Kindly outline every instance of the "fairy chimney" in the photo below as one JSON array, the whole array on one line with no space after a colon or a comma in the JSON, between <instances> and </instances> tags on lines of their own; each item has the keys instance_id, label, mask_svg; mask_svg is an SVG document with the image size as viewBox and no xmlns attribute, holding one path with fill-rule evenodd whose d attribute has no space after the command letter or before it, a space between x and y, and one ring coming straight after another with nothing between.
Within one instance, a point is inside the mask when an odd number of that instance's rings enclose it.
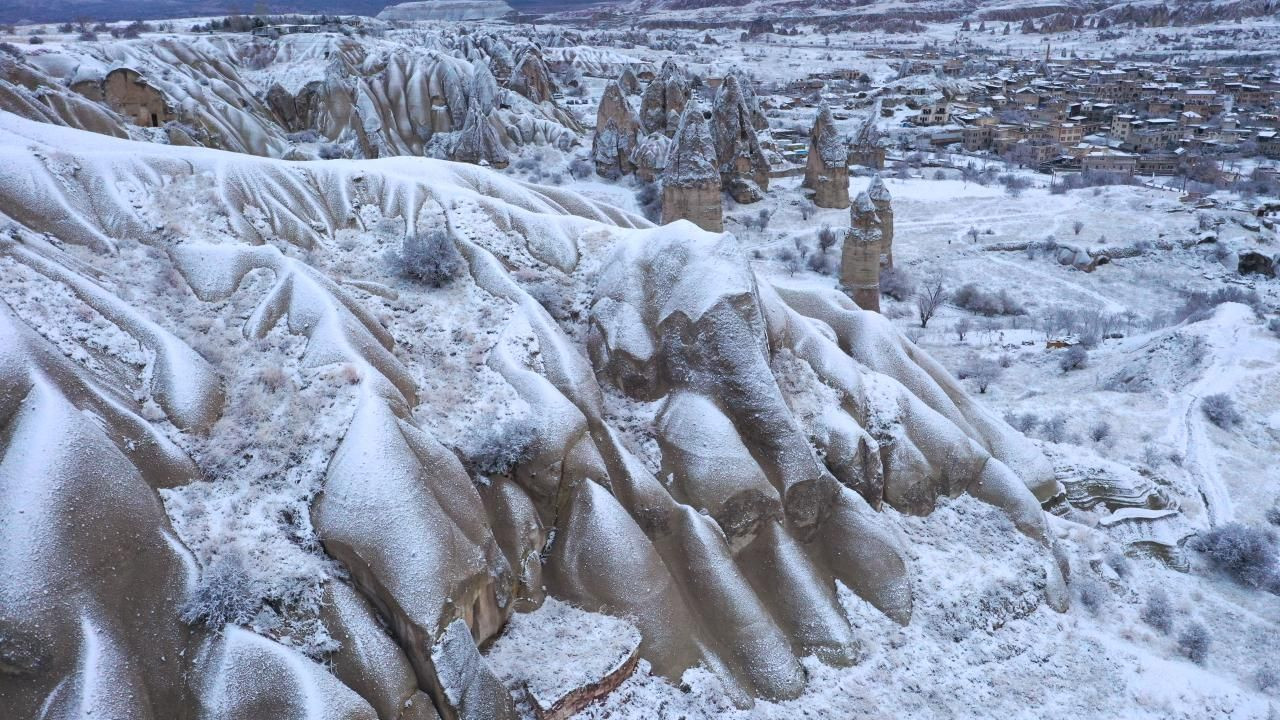
<instances>
[{"instance_id":1,"label":"fairy chimney","mask_svg":"<svg viewBox=\"0 0 1280 720\"><path fill-rule=\"evenodd\" d=\"M508 81L508 87L536 104L552 100L557 90L550 70L543 58L541 52L535 47L530 46L521 53Z\"/></svg>"},{"instance_id":2,"label":"fairy chimney","mask_svg":"<svg viewBox=\"0 0 1280 720\"><path fill-rule=\"evenodd\" d=\"M686 219L709 231L720 232L723 228L720 188L721 180L716 164L714 142L701 103L695 99L688 104L678 126L673 142L667 154L666 165L662 173L662 220L664 224L680 219Z\"/></svg>"},{"instance_id":3,"label":"fairy chimney","mask_svg":"<svg viewBox=\"0 0 1280 720\"><path fill-rule=\"evenodd\" d=\"M867 192L875 207L882 231L881 252L881 261L884 267L893 268L893 258L894 219L890 193L879 174L875 174L869 186Z\"/></svg>"},{"instance_id":4,"label":"fairy chimney","mask_svg":"<svg viewBox=\"0 0 1280 720\"><path fill-rule=\"evenodd\" d=\"M640 82L630 66L624 67L617 80L622 89L626 95L637 95L641 93Z\"/></svg>"},{"instance_id":5,"label":"fairy chimney","mask_svg":"<svg viewBox=\"0 0 1280 720\"><path fill-rule=\"evenodd\" d=\"M807 163L803 186L814 190L814 204L824 208L849 208L848 187L848 151L845 141L836 130L833 117L828 106L824 103L816 116L810 136Z\"/></svg>"},{"instance_id":6,"label":"fairy chimney","mask_svg":"<svg viewBox=\"0 0 1280 720\"><path fill-rule=\"evenodd\" d=\"M879 259L882 236L882 231L874 203L866 192L861 192L851 206L851 224L844 241L841 260L840 277L841 289L852 298L857 305L864 310L879 312L879 282L880 264Z\"/></svg>"},{"instance_id":7,"label":"fairy chimney","mask_svg":"<svg viewBox=\"0 0 1280 720\"><path fill-rule=\"evenodd\" d=\"M653 79L643 93L640 109L641 127L645 133L661 132L670 137L675 133L691 94L691 85L687 72L669 59L663 63L659 75Z\"/></svg>"},{"instance_id":8,"label":"fairy chimney","mask_svg":"<svg viewBox=\"0 0 1280 720\"><path fill-rule=\"evenodd\" d=\"M635 167L635 175L644 182L652 182L657 180L665 167L667 155L672 143L672 139L660 133L654 133L639 139L635 150L632 155L631 160Z\"/></svg>"},{"instance_id":9,"label":"fairy chimney","mask_svg":"<svg viewBox=\"0 0 1280 720\"><path fill-rule=\"evenodd\" d=\"M592 147L592 154L597 173L603 177L614 179L631 173L636 169L631 157L637 145L638 119L618 81L610 81L606 87L598 107L596 127Z\"/></svg>"},{"instance_id":10,"label":"fairy chimney","mask_svg":"<svg viewBox=\"0 0 1280 720\"><path fill-rule=\"evenodd\" d=\"M722 186L739 203L751 203L761 200L769 184L769 165L760 146L753 121L751 110L743 94L740 81L736 74L728 74L716 95L713 108L712 133L714 139L717 165L721 176Z\"/></svg>"}]
</instances>

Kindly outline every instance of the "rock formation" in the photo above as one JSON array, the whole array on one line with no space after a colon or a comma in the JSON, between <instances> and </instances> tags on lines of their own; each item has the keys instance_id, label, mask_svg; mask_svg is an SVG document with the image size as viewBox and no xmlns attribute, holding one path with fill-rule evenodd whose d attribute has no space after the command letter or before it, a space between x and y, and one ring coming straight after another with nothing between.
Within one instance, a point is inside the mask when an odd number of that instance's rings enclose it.
<instances>
[{"instance_id":1,"label":"rock formation","mask_svg":"<svg viewBox=\"0 0 1280 720\"><path fill-rule=\"evenodd\" d=\"M666 166L666 161L672 140L662 133L654 133L638 140L637 146L632 156L632 160L637 177L646 182L652 182L658 178Z\"/></svg>"},{"instance_id":2,"label":"rock formation","mask_svg":"<svg viewBox=\"0 0 1280 720\"><path fill-rule=\"evenodd\" d=\"M885 158L885 150L879 143L879 135L875 125L877 119L880 115L881 102L877 100L866 120L854 134L848 149L849 155L847 164L863 166L875 169L883 169Z\"/></svg>"},{"instance_id":3,"label":"rock formation","mask_svg":"<svg viewBox=\"0 0 1280 720\"><path fill-rule=\"evenodd\" d=\"M752 111L745 100L737 74L729 74L717 93L713 107L712 132L715 146L717 166L721 176L722 188L740 203L752 203L761 199L769 184L769 165L760 146L752 118Z\"/></svg>"},{"instance_id":4,"label":"rock formation","mask_svg":"<svg viewBox=\"0 0 1280 720\"><path fill-rule=\"evenodd\" d=\"M526 185L483 168L420 157L390 162L299 163L111 138L0 113L0 204L12 224L0 237L5 287L0 327L0 587L0 697L13 717L274 718L510 720L516 711L497 670L478 650L545 597L634 622L640 659L666 680L702 666L734 702L798 697L807 682L804 656L842 665L856 661L860 639L842 609L836 580L895 623L911 621L914 571L937 572L936 564L909 564L898 513L929 514L941 498L968 493L1009 518L982 529L1024 533L1039 565L1028 591L1063 609L1067 593L1039 501L1061 492L1040 450L970 397L947 372L878 315L859 311L834 288L776 284L752 267L735 238L682 223L666 228L564 189ZM449 289L427 288L378 258L388 232L423 233L445 226L465 263ZM719 221L719 175L703 108L689 105L663 178L677 196L709 191ZM590 299L578 332L567 332L536 297L532 278L554 273ZM630 641L582 686L540 693L549 712L595 697L630 670ZM495 450L470 448L471 439L512 418L524 424ZM653 416L636 419L636 402L652 403ZM110 343L83 337L90 321ZM856 207L874 216L869 196Z\"/></svg>"},{"instance_id":5,"label":"rock formation","mask_svg":"<svg viewBox=\"0 0 1280 720\"><path fill-rule=\"evenodd\" d=\"M821 208L845 208L849 206L848 185L848 150L847 145L834 126L834 119L828 106L824 103L816 116L809 139L808 154L803 186L814 190L814 203Z\"/></svg>"},{"instance_id":6,"label":"rock formation","mask_svg":"<svg viewBox=\"0 0 1280 720\"><path fill-rule=\"evenodd\" d=\"M518 56L507 87L536 104L552 101L557 91L553 76L540 51L535 46L528 46Z\"/></svg>"},{"instance_id":7,"label":"rock formation","mask_svg":"<svg viewBox=\"0 0 1280 720\"><path fill-rule=\"evenodd\" d=\"M880 253L883 237L883 230L873 202L867 192L861 192L851 206L851 226L846 234L843 246L840 271L840 286L861 309L879 312L879 289Z\"/></svg>"},{"instance_id":8,"label":"rock formation","mask_svg":"<svg viewBox=\"0 0 1280 720\"><path fill-rule=\"evenodd\" d=\"M626 95L638 95L641 91L640 83L631 67L624 67L621 72L617 80Z\"/></svg>"},{"instance_id":9,"label":"rock formation","mask_svg":"<svg viewBox=\"0 0 1280 720\"><path fill-rule=\"evenodd\" d=\"M379 12L377 16L380 20L413 22L420 21L450 21L481 20L501 17L513 12L513 8L502 0L418 0L388 6Z\"/></svg>"},{"instance_id":10,"label":"rock formation","mask_svg":"<svg viewBox=\"0 0 1280 720\"><path fill-rule=\"evenodd\" d=\"M467 113L461 130L457 132L448 151L448 156L457 161L477 164L484 163L501 168L509 164L509 156L503 140L500 120L495 117L499 90L494 77L485 64L477 63L469 93Z\"/></svg>"},{"instance_id":11,"label":"rock formation","mask_svg":"<svg viewBox=\"0 0 1280 720\"><path fill-rule=\"evenodd\" d=\"M603 177L614 179L634 171L633 154L637 147L638 119L618 81L610 81L606 87L598 107L596 125L592 148L592 155L597 173Z\"/></svg>"},{"instance_id":12,"label":"rock formation","mask_svg":"<svg viewBox=\"0 0 1280 720\"><path fill-rule=\"evenodd\" d=\"M667 60L663 64L657 77L652 80L643 93L640 109L641 126L645 133L661 132L670 137L674 135L678 127L692 92L690 79L686 71L671 60Z\"/></svg>"},{"instance_id":13,"label":"rock formation","mask_svg":"<svg viewBox=\"0 0 1280 720\"><path fill-rule=\"evenodd\" d=\"M890 194L878 172L873 178L866 192L874 204L880 224L882 236L880 255L882 267L893 268L894 216Z\"/></svg>"},{"instance_id":14,"label":"rock formation","mask_svg":"<svg viewBox=\"0 0 1280 720\"><path fill-rule=\"evenodd\" d=\"M661 175L662 189L662 220L664 224L680 219L686 219L706 230L720 233L723 229L721 190L721 175L717 167L715 146L702 104L695 99L687 105L667 154L665 167Z\"/></svg>"}]
</instances>

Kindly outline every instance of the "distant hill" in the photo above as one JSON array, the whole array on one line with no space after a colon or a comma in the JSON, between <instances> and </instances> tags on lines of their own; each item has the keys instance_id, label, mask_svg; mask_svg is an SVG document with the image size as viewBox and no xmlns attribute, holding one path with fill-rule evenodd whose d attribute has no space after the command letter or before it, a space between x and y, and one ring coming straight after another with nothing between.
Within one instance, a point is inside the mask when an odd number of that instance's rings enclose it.
<instances>
[{"instance_id":1,"label":"distant hill","mask_svg":"<svg viewBox=\"0 0 1280 720\"><path fill-rule=\"evenodd\" d=\"M0 3L0 23L29 23L68 22L86 18L101 21L134 20L151 20L225 15L233 12L248 13L257 11L261 4L269 14L307 13L375 16L387 6L397 4L400 0L268 0L260 4L249 0L118 0L6 0ZM508 3L517 9L558 10L592 4L582 0L512 0Z\"/></svg>"}]
</instances>

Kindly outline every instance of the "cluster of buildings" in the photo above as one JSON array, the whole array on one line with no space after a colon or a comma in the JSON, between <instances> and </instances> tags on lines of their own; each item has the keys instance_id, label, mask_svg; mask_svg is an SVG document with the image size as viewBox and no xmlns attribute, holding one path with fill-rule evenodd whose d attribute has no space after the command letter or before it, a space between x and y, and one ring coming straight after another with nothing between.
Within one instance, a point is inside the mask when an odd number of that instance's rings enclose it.
<instances>
[{"instance_id":1,"label":"cluster of buildings","mask_svg":"<svg viewBox=\"0 0 1280 720\"><path fill-rule=\"evenodd\" d=\"M942 83L932 96L911 102L918 110L910 122L939 129L928 136L933 145L961 144L968 152L992 152L1025 165L1138 174L1173 174L1186 153L1207 158L1226 154L1280 159L1280 76L1263 70L1246 70L1211 66L1193 67L1083 59L1066 62L1003 61L997 73L965 83Z\"/></svg>"}]
</instances>

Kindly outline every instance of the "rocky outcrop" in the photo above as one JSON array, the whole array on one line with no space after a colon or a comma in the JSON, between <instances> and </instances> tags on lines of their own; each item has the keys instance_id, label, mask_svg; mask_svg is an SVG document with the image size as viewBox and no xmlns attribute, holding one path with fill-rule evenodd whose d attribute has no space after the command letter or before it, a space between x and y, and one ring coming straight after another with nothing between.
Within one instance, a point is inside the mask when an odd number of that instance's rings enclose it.
<instances>
[{"instance_id":1,"label":"rocky outcrop","mask_svg":"<svg viewBox=\"0 0 1280 720\"><path fill-rule=\"evenodd\" d=\"M643 93L640 109L641 126L645 133L661 132L670 137L675 134L692 93L690 79L686 71L669 59L664 62L657 77L652 80Z\"/></svg>"},{"instance_id":2,"label":"rocky outcrop","mask_svg":"<svg viewBox=\"0 0 1280 720\"><path fill-rule=\"evenodd\" d=\"M633 154L636 150L639 121L618 81L610 81L606 87L598 107L595 132L593 138L592 155L598 175L613 179L634 172Z\"/></svg>"},{"instance_id":3,"label":"rocky outcrop","mask_svg":"<svg viewBox=\"0 0 1280 720\"><path fill-rule=\"evenodd\" d=\"M450 159L475 164L486 164L500 168L505 167L510 163L501 128L503 123L496 116L498 89L495 79L486 64L477 64L469 94L467 113L462 127L453 140L447 152Z\"/></svg>"},{"instance_id":4,"label":"rocky outcrop","mask_svg":"<svg viewBox=\"0 0 1280 720\"><path fill-rule=\"evenodd\" d=\"M617 81L626 95L639 95L641 91L640 83L633 70L629 67L624 67L617 80Z\"/></svg>"},{"instance_id":5,"label":"rocky outcrop","mask_svg":"<svg viewBox=\"0 0 1280 720\"><path fill-rule=\"evenodd\" d=\"M686 219L706 230L721 232L723 227L721 192L721 175L717 167L715 144L701 103L694 99L686 108L667 154L666 165L661 175L662 189L662 222L666 224L681 219Z\"/></svg>"},{"instance_id":6,"label":"rocky outcrop","mask_svg":"<svg viewBox=\"0 0 1280 720\"><path fill-rule=\"evenodd\" d=\"M552 74L541 53L536 47L528 46L519 54L508 82L508 87L534 103L552 102L557 91Z\"/></svg>"},{"instance_id":7,"label":"rocky outcrop","mask_svg":"<svg viewBox=\"0 0 1280 720\"><path fill-rule=\"evenodd\" d=\"M849 206L848 185L848 150L847 145L834 126L834 119L828 106L824 103L816 116L809 139L808 154L803 186L814 190L814 203L821 208L845 208Z\"/></svg>"},{"instance_id":8,"label":"rocky outcrop","mask_svg":"<svg viewBox=\"0 0 1280 720\"><path fill-rule=\"evenodd\" d=\"M512 7L502 0L421 0L391 5L380 11L377 16L381 20L409 22L483 20L501 17L514 11Z\"/></svg>"},{"instance_id":9,"label":"rocky outcrop","mask_svg":"<svg viewBox=\"0 0 1280 720\"><path fill-rule=\"evenodd\" d=\"M851 206L851 226L845 236L841 258L840 277L841 287L862 310L879 311L879 289L880 255L883 238L883 230L873 202L867 192L861 192Z\"/></svg>"},{"instance_id":10,"label":"rocky outcrop","mask_svg":"<svg viewBox=\"0 0 1280 720\"><path fill-rule=\"evenodd\" d=\"M769 175L769 164L762 151L753 122L751 110L743 94L737 74L731 74L726 77L715 98L711 128L715 146L717 167L721 177L722 188L740 203L751 203L760 200L768 189Z\"/></svg>"},{"instance_id":11,"label":"rocky outcrop","mask_svg":"<svg viewBox=\"0 0 1280 720\"><path fill-rule=\"evenodd\" d=\"M635 167L635 172L638 178L646 182L654 182L666 167L666 159L672 143L671 139L660 133L655 133L639 139L631 160Z\"/></svg>"},{"instance_id":12,"label":"rocky outcrop","mask_svg":"<svg viewBox=\"0 0 1280 720\"><path fill-rule=\"evenodd\" d=\"M881 247L880 251L881 265L890 268L894 267L893 252L894 228L894 215L891 196L879 173L876 173L866 191L874 206L879 220L881 233Z\"/></svg>"}]
</instances>

